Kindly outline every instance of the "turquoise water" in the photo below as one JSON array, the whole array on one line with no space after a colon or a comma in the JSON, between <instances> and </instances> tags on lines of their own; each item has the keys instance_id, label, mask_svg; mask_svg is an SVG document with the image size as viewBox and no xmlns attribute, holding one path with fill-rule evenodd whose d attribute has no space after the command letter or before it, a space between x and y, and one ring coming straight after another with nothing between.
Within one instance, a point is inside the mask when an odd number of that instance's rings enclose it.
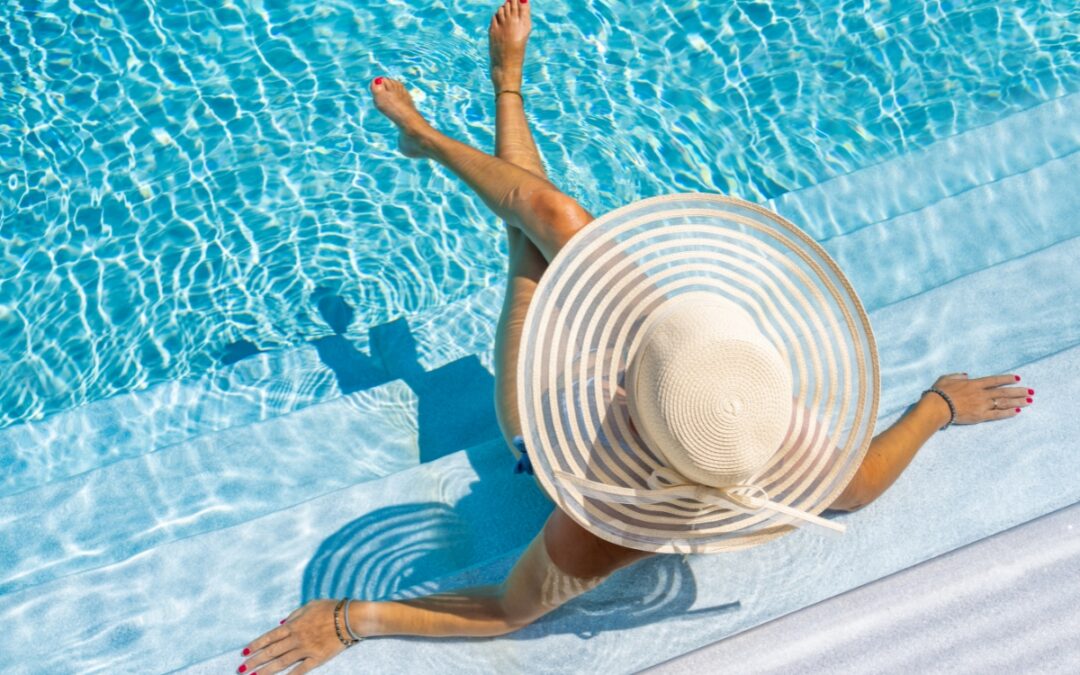
<instances>
[{"instance_id":1,"label":"turquoise water","mask_svg":"<svg viewBox=\"0 0 1080 675\"><path fill-rule=\"evenodd\" d=\"M234 672L242 645L311 597L351 595L379 600L500 581L552 510L551 503L514 466L494 418L490 361L502 293L502 228L449 174L397 156L390 126L370 109L367 79L385 71L408 79L424 110L453 135L490 148L492 103L485 75L487 4L382 5L373 10L332 3L173 4L28 3L0 8L0 420L47 419L0 429L0 669L7 672ZM333 661L326 673L407 672L631 672L807 606L1079 500L1076 400L1080 393L1080 195L1073 187L1080 172L1080 14L1065 3L999 4L612 4L533 1L537 15L526 93L543 153L556 180L597 212L639 197L685 189L731 192L758 200L805 227L847 274L866 306L877 338L882 381L878 425L885 429L941 372L1020 373L1039 400L1013 420L952 428L935 436L882 498L858 513L839 516L851 529L839 540L804 531L728 558L664 556L642 563L521 633L492 640L372 640ZM221 368L222 351L244 339L270 351Z\"/></svg>"},{"instance_id":2,"label":"turquoise water","mask_svg":"<svg viewBox=\"0 0 1080 675\"><path fill-rule=\"evenodd\" d=\"M4 3L0 59L0 427L105 397L216 368L225 345L242 339L271 350L332 333L310 302L316 286L334 287L359 311L355 329L458 299L503 280L502 227L456 180L440 169L399 158L389 124L370 107L365 84L378 73L406 78L420 108L448 133L486 149L491 148L493 111L486 71L486 25L492 8L483 3L386 4L371 8L340 2L20 2ZM525 92L541 151L556 182L596 213L647 196L682 190L719 191L762 200L876 163L1076 90L1080 77L1077 8L1069 2L728 3L535 2L536 13Z\"/></svg>"}]
</instances>

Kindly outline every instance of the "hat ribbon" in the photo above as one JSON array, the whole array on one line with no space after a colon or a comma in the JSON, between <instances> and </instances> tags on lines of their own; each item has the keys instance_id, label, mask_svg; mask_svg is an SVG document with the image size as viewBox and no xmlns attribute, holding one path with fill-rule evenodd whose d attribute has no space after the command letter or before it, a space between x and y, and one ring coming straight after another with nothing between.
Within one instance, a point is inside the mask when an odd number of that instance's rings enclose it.
<instances>
[{"instance_id":1,"label":"hat ribbon","mask_svg":"<svg viewBox=\"0 0 1080 675\"><path fill-rule=\"evenodd\" d=\"M838 533L845 533L846 526L790 506L771 501L766 491L758 485L734 485L721 488L691 482L671 468L662 467L654 470L647 480L649 489L615 486L593 481L562 471L554 471L555 476L577 487L582 494L605 501L632 504L669 502L676 498L690 498L706 504L750 514L766 509L796 518L810 524L819 526ZM746 492L759 492L761 497L753 498ZM660 478L668 482L667 486L660 484ZM792 523L801 527L802 523Z\"/></svg>"}]
</instances>

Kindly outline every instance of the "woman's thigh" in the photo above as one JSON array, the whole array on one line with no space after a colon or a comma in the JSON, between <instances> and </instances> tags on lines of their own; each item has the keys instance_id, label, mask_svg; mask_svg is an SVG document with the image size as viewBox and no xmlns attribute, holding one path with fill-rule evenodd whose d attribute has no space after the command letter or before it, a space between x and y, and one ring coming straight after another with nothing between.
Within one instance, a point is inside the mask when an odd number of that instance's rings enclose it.
<instances>
[{"instance_id":1,"label":"woman's thigh","mask_svg":"<svg viewBox=\"0 0 1080 675\"><path fill-rule=\"evenodd\" d=\"M496 415L504 438L516 459L520 459L520 455L511 440L521 434L521 424L518 412L517 389L517 364L522 331L528 310L537 287L548 266L547 260L537 245L521 229L507 224L508 250L508 268L506 292L496 334L494 359ZM563 232L567 241L589 223L592 217L579 207L563 217L554 217L550 225L551 230Z\"/></svg>"},{"instance_id":2,"label":"woman's thigh","mask_svg":"<svg viewBox=\"0 0 1080 675\"><path fill-rule=\"evenodd\" d=\"M547 266L545 258L518 228L507 226L509 257L506 292L496 334L494 361L496 386L495 393L496 414L505 439L509 445L513 437L521 434L521 427L517 404L516 371L522 328L535 290Z\"/></svg>"}]
</instances>

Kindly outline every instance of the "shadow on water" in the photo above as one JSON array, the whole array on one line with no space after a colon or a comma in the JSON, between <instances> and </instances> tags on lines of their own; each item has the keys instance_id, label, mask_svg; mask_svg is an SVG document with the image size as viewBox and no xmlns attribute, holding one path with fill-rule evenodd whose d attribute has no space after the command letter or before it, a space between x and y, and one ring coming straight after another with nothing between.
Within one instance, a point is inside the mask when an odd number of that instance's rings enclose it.
<instances>
[{"instance_id":1,"label":"shadow on water","mask_svg":"<svg viewBox=\"0 0 1080 675\"><path fill-rule=\"evenodd\" d=\"M427 372L419 363L416 341L403 318L369 329L370 353L361 352L344 336L355 317L355 310L329 287L318 287L312 297L322 318L335 333L311 342L323 363L333 371L343 395L366 390L394 380L403 380L418 397L418 411L420 462L425 463L500 435L493 404L494 378L474 355L462 358ZM221 362L229 364L260 352L256 346L245 340L226 345Z\"/></svg>"},{"instance_id":2,"label":"shadow on water","mask_svg":"<svg viewBox=\"0 0 1080 675\"><path fill-rule=\"evenodd\" d=\"M553 507L532 481L510 474L511 462L494 464L475 455L469 458L479 477L467 495L454 504L420 502L375 509L344 526L323 542L303 573L302 602L318 598L351 597L369 600L403 599L453 591L463 587L498 584L506 577L520 551L542 527ZM573 600L525 628L497 639L535 639L549 634L573 633L586 640L608 630L622 630L673 618L693 620L738 610L739 602L692 609L697 597L697 585L692 570L683 555L658 555L624 568L593 590ZM454 641L472 641L476 638L439 638ZM507 475L492 475L503 470Z\"/></svg>"},{"instance_id":3,"label":"shadow on water","mask_svg":"<svg viewBox=\"0 0 1080 675\"><path fill-rule=\"evenodd\" d=\"M428 462L467 447L466 455L480 479L471 485L468 494L453 504L423 501L372 509L325 539L303 572L301 601L347 596L371 600L399 599L449 591L466 586L497 584L503 580L517 558L512 553L526 546L551 514L552 504L533 481L512 473L512 457L507 449L505 463L491 462L490 443L503 444L493 407L494 379L473 355L426 372L418 361L416 342L403 318L369 329L370 353L361 352L343 336L356 317L352 306L331 290L321 286L313 297L319 312L335 334L312 341L323 363L335 373L341 391L346 394L374 387L395 379L403 379L418 397L420 462ZM691 610L698 592L691 568L682 556L660 554L618 571L607 581L527 627L500 639L531 639L554 633L574 633L585 639L607 630L621 630L675 617L699 617L738 610L739 602ZM249 343L233 343L225 351L234 361L259 351Z\"/></svg>"}]
</instances>

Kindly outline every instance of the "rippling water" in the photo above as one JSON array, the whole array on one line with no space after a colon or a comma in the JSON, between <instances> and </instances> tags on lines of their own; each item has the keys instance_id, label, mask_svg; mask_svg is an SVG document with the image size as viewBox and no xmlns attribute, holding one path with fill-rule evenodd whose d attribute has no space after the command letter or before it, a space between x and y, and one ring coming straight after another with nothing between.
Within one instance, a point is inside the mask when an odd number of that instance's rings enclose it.
<instances>
[{"instance_id":1,"label":"rippling water","mask_svg":"<svg viewBox=\"0 0 1080 675\"><path fill-rule=\"evenodd\" d=\"M309 299L317 285L332 285L359 310L358 327L455 300L502 279L502 227L463 186L443 170L398 157L391 128L370 106L366 82L384 72L407 79L421 109L449 134L490 150L494 110L486 70L486 27L492 7L476 2L384 3L370 9L343 2L162 0L65 2L7 0L0 29L0 426L214 367L225 344L244 339L270 350L330 333ZM681 190L720 191L756 200L820 182L1080 89L1080 15L1072 2L734 2L715 0L651 3L533 0L535 17L524 90L538 142L553 179L596 214L638 198Z\"/></svg>"}]
</instances>

